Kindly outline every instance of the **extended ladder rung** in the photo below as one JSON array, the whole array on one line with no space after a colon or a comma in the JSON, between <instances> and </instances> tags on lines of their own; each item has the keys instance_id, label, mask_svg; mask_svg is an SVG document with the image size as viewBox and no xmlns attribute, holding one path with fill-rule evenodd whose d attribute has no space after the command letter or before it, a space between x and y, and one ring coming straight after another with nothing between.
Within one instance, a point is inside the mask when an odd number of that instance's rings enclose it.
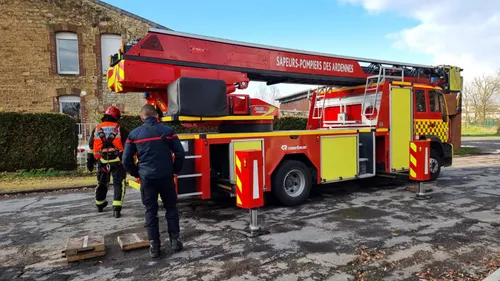
<instances>
[{"instance_id":1,"label":"extended ladder rung","mask_svg":"<svg viewBox=\"0 0 500 281\"><path fill-rule=\"evenodd\" d=\"M344 124L342 123L351 124L355 124L360 122L356 120L339 121L332 120L334 121L323 121L324 124Z\"/></svg>"},{"instance_id":2,"label":"extended ladder rung","mask_svg":"<svg viewBox=\"0 0 500 281\"><path fill-rule=\"evenodd\" d=\"M202 195L202 192L194 192L192 193L188 193L180 194L176 197L181 198L191 197L195 196Z\"/></svg>"},{"instance_id":3,"label":"extended ladder rung","mask_svg":"<svg viewBox=\"0 0 500 281\"><path fill-rule=\"evenodd\" d=\"M193 174L179 175L177 176L178 180L180 178L186 178L199 177L203 175L200 173L196 173L198 174Z\"/></svg>"},{"instance_id":4,"label":"extended ladder rung","mask_svg":"<svg viewBox=\"0 0 500 281\"><path fill-rule=\"evenodd\" d=\"M203 156L199 155L191 155L189 156L185 156L185 159L193 159L200 158Z\"/></svg>"}]
</instances>

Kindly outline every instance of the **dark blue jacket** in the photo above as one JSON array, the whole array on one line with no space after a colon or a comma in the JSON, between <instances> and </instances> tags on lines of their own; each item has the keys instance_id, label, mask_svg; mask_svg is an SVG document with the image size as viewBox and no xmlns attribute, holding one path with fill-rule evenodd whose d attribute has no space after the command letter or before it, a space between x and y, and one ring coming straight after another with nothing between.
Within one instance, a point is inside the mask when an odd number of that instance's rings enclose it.
<instances>
[{"instance_id":1,"label":"dark blue jacket","mask_svg":"<svg viewBox=\"0 0 500 281\"><path fill-rule=\"evenodd\" d=\"M137 178L141 178L155 179L169 177L173 177L173 174L178 174L181 170L185 155L182 145L173 128L158 122L155 117L145 118L143 125L133 130L129 135L125 145L122 162L125 169L129 174ZM137 167L134 162L134 157L136 153L139 160ZM144 125L150 124L156 131L153 131ZM172 158L172 152L175 156L175 162Z\"/></svg>"}]
</instances>

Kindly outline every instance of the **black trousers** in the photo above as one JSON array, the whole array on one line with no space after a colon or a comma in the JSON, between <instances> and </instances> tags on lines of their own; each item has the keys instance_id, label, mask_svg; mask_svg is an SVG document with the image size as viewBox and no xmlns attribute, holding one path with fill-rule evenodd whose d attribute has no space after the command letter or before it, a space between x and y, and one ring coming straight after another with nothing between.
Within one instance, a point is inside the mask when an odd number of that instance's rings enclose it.
<instances>
[{"instance_id":1,"label":"black trousers","mask_svg":"<svg viewBox=\"0 0 500 281\"><path fill-rule=\"evenodd\" d=\"M106 165L99 161L97 167L97 176L98 184L96 188L95 193L96 205L102 205L106 200L107 193L108 189L108 185L110 181L110 175L114 176L113 177L114 197L113 203L113 207L120 210L123 205L123 201L125 196L126 190L124 181L126 176L126 172L121 164L117 163L110 163L110 170L106 172Z\"/></svg>"},{"instance_id":2,"label":"black trousers","mask_svg":"<svg viewBox=\"0 0 500 281\"><path fill-rule=\"evenodd\" d=\"M160 244L158 209L158 197L159 195L166 210L165 216L169 233L180 233L179 221L179 217L177 205L177 195L174 182L172 177L166 177L168 178L153 179L141 178L141 196L142 202L145 207L145 227L147 231L148 239L155 244Z\"/></svg>"}]
</instances>

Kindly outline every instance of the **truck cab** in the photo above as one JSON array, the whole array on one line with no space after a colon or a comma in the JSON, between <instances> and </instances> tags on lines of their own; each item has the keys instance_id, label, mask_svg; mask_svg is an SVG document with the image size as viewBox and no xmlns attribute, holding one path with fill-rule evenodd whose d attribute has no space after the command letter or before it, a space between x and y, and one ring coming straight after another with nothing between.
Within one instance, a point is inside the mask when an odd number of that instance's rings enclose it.
<instances>
[{"instance_id":1,"label":"truck cab","mask_svg":"<svg viewBox=\"0 0 500 281\"><path fill-rule=\"evenodd\" d=\"M419 84L414 84L413 93L413 98L414 126L413 131L414 139L421 140L431 139L431 161L430 166L431 180L437 179L442 166L451 166L452 162L452 152L453 148L450 142L451 134L449 121L448 106L442 88Z\"/></svg>"}]
</instances>

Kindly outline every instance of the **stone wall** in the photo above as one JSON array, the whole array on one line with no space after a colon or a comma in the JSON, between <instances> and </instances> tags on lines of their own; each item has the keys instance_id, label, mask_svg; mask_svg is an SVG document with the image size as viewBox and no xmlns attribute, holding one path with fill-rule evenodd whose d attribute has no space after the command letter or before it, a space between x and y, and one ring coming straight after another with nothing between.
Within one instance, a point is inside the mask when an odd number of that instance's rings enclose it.
<instances>
[{"instance_id":1,"label":"stone wall","mask_svg":"<svg viewBox=\"0 0 500 281\"><path fill-rule=\"evenodd\" d=\"M82 122L94 122L98 114L102 113L105 106L113 104L125 109L125 114L137 112L144 101L142 94L110 94L105 86L105 77L102 73L101 50L101 34L119 34L124 42L144 36L150 24L121 12L88 0L9 0L0 2L0 35L1 39L0 52L2 59L0 63L0 110L28 112L59 112L59 97L64 96L79 96L82 91L86 92L86 96L81 96ZM79 74L57 74L56 37L57 32L70 32L78 34Z\"/></svg>"}]
</instances>

